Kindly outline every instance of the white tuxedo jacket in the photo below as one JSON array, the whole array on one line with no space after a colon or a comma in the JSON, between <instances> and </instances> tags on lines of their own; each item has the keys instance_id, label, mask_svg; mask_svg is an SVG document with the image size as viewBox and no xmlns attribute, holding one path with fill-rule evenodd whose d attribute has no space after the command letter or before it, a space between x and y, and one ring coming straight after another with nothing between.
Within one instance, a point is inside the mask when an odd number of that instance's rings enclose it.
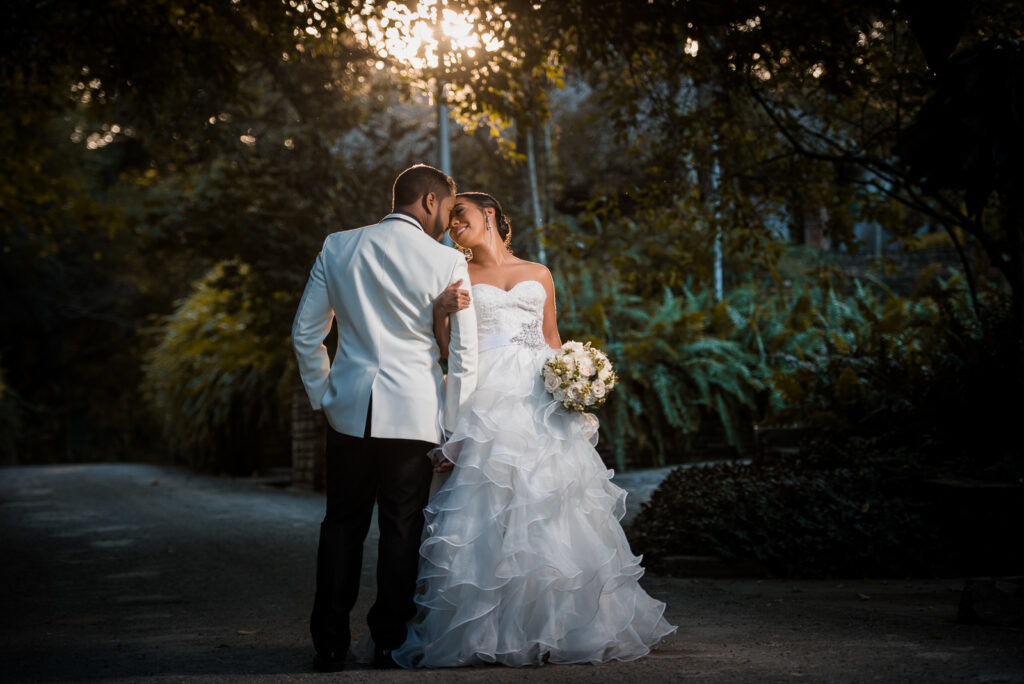
<instances>
[{"instance_id":1,"label":"white tuxedo jacket","mask_svg":"<svg viewBox=\"0 0 1024 684\"><path fill-rule=\"evenodd\" d=\"M462 278L462 289L471 286L464 256L428 236L413 217L393 213L376 225L329 234L314 264L293 323L292 336L299 372L314 409L322 408L330 425L340 433L362 437L371 395L373 400L371 436L441 442L442 429L453 430L457 413L476 386L477 358L477 325L473 306L452 315L447 380L441 373L438 345L433 332L433 300L450 284ZM337 350L332 366L323 342L335 317L338 328Z\"/></svg>"}]
</instances>

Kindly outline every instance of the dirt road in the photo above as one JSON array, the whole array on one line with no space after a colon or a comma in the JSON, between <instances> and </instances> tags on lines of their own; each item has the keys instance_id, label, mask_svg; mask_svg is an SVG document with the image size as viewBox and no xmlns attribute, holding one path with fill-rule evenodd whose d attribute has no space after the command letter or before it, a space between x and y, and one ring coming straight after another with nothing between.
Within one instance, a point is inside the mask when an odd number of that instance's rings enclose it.
<instances>
[{"instance_id":1,"label":"dirt road","mask_svg":"<svg viewBox=\"0 0 1024 684\"><path fill-rule=\"evenodd\" d=\"M224 682L317 680L390 682L463 681L653 682L670 681L747 682L804 681L841 682L1024 682L1024 631L959 625L954 620L962 579L938 580L842 581L717 580L649 577L643 581L650 594L668 602L668 619L680 628L648 657L636 662L591 666L550 666L520 670L499 667L421 672L378 672L358 666L332 676L313 673L306 620L312 595L316 538L324 503L320 495L289 492L143 464L0 468L0 678L5 681L185 681ZM352 622L356 637L365 627L363 618L372 600L374 543L367 546L363 591Z\"/></svg>"}]
</instances>

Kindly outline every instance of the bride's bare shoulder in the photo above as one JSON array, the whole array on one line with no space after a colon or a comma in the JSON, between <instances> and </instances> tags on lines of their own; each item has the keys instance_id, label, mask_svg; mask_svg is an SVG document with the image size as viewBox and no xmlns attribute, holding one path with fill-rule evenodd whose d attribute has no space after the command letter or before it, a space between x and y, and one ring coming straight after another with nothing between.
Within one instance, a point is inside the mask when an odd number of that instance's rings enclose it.
<instances>
[{"instance_id":1,"label":"bride's bare shoulder","mask_svg":"<svg viewBox=\"0 0 1024 684\"><path fill-rule=\"evenodd\" d=\"M551 274L548 268L542 264L525 260L516 257L516 264L517 268L522 269L522 273L526 278L539 280L542 284L552 280Z\"/></svg>"},{"instance_id":2,"label":"bride's bare shoulder","mask_svg":"<svg viewBox=\"0 0 1024 684\"><path fill-rule=\"evenodd\" d=\"M553 288L554 284L552 275L549 269L545 265L537 263L530 262L532 267L535 279L539 281L549 289Z\"/></svg>"}]
</instances>

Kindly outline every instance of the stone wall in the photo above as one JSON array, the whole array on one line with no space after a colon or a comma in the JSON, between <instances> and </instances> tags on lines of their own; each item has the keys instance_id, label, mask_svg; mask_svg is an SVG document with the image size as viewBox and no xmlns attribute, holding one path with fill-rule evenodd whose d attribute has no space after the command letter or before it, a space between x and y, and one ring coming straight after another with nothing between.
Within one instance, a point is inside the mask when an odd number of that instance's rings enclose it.
<instances>
[{"instance_id":1,"label":"stone wall","mask_svg":"<svg viewBox=\"0 0 1024 684\"><path fill-rule=\"evenodd\" d=\"M324 459L326 434L325 429L325 420L322 411L313 411L301 381L296 373L292 383L292 433L291 437L292 465L292 486L303 489L322 490L324 486L325 463Z\"/></svg>"}]
</instances>

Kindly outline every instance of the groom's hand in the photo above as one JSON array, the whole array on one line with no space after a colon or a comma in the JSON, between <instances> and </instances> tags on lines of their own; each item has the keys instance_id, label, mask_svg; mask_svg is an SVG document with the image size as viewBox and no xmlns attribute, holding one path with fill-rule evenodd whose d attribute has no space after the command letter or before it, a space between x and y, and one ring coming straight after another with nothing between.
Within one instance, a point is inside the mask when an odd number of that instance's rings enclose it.
<instances>
[{"instance_id":1,"label":"groom's hand","mask_svg":"<svg viewBox=\"0 0 1024 684\"><path fill-rule=\"evenodd\" d=\"M460 279L447 287L436 299L434 304L436 309L443 315L447 315L469 307L471 303L470 292L467 290L458 288L464 280Z\"/></svg>"},{"instance_id":2,"label":"groom's hand","mask_svg":"<svg viewBox=\"0 0 1024 684\"><path fill-rule=\"evenodd\" d=\"M454 466L453 462L445 458L440 461L434 468L434 472L439 473L444 473L453 470Z\"/></svg>"}]
</instances>

